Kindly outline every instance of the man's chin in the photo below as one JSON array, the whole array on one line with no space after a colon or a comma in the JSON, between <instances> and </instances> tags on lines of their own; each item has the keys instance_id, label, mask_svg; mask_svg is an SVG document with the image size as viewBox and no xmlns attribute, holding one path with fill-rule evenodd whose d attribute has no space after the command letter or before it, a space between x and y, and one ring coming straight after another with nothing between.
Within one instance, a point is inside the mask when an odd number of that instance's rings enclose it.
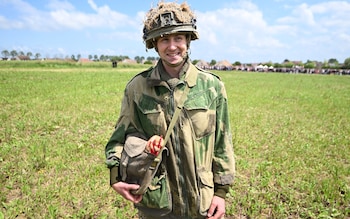
<instances>
[{"instance_id":1,"label":"man's chin","mask_svg":"<svg viewBox=\"0 0 350 219\"><path fill-rule=\"evenodd\" d=\"M184 61L184 60L182 57L180 58L170 60L168 59L169 60L164 60L166 64L170 66L175 67L182 65Z\"/></svg>"}]
</instances>

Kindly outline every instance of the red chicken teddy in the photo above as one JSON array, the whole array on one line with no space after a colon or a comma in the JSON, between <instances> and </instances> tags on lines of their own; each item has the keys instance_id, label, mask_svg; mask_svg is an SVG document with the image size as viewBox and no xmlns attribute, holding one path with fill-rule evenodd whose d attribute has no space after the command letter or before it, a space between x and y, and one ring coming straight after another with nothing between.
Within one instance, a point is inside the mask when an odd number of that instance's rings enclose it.
<instances>
[{"instance_id":1,"label":"red chicken teddy","mask_svg":"<svg viewBox=\"0 0 350 219\"><path fill-rule=\"evenodd\" d=\"M156 156L158 156L159 152L160 152L163 146L162 144L163 140L163 138L162 136L154 135L148 141L146 145L145 151L152 154Z\"/></svg>"}]
</instances>

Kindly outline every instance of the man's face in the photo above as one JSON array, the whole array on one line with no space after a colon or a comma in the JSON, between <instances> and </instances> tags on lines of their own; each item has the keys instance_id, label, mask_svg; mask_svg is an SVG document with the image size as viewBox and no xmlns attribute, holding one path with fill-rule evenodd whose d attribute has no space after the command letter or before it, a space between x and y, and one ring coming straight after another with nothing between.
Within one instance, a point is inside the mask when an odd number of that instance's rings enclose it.
<instances>
[{"instance_id":1,"label":"man's face","mask_svg":"<svg viewBox=\"0 0 350 219\"><path fill-rule=\"evenodd\" d=\"M168 35L158 38L157 43L158 54L163 61L163 63L171 67L175 67L181 65L186 57L187 57L187 44L186 35L184 34L170 34L172 35Z\"/></svg>"}]
</instances>

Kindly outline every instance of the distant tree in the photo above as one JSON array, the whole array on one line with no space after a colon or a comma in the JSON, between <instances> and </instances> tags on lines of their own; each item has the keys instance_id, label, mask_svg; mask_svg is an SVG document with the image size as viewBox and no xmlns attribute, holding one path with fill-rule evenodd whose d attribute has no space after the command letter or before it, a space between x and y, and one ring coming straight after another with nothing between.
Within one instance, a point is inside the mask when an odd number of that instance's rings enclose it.
<instances>
[{"instance_id":1,"label":"distant tree","mask_svg":"<svg viewBox=\"0 0 350 219\"><path fill-rule=\"evenodd\" d=\"M210 65L213 66L217 63L216 60L212 59L214 60L211 60Z\"/></svg>"},{"instance_id":2,"label":"distant tree","mask_svg":"<svg viewBox=\"0 0 350 219\"><path fill-rule=\"evenodd\" d=\"M332 58L328 60L328 63L339 63L337 59L333 58Z\"/></svg>"},{"instance_id":3,"label":"distant tree","mask_svg":"<svg viewBox=\"0 0 350 219\"><path fill-rule=\"evenodd\" d=\"M142 61L142 60L140 56L136 56L134 59L137 63L141 63Z\"/></svg>"},{"instance_id":4,"label":"distant tree","mask_svg":"<svg viewBox=\"0 0 350 219\"><path fill-rule=\"evenodd\" d=\"M116 56L109 56L110 61L115 62L119 62L118 57Z\"/></svg>"},{"instance_id":5,"label":"distant tree","mask_svg":"<svg viewBox=\"0 0 350 219\"><path fill-rule=\"evenodd\" d=\"M270 61L264 64L269 67L273 66L273 63Z\"/></svg>"},{"instance_id":6,"label":"distant tree","mask_svg":"<svg viewBox=\"0 0 350 219\"><path fill-rule=\"evenodd\" d=\"M344 61L344 63L343 68L348 69L350 69L350 56L348 59L347 57Z\"/></svg>"},{"instance_id":7,"label":"distant tree","mask_svg":"<svg viewBox=\"0 0 350 219\"><path fill-rule=\"evenodd\" d=\"M101 54L99 59L102 61L105 61L106 57L105 59L105 55L102 54L102 56Z\"/></svg>"},{"instance_id":8,"label":"distant tree","mask_svg":"<svg viewBox=\"0 0 350 219\"><path fill-rule=\"evenodd\" d=\"M81 54L78 54L77 57L77 61L80 60L81 56Z\"/></svg>"},{"instance_id":9,"label":"distant tree","mask_svg":"<svg viewBox=\"0 0 350 219\"><path fill-rule=\"evenodd\" d=\"M18 53L20 56L24 56L25 55L23 51L21 51Z\"/></svg>"},{"instance_id":10,"label":"distant tree","mask_svg":"<svg viewBox=\"0 0 350 219\"><path fill-rule=\"evenodd\" d=\"M28 56L31 60L32 55L33 56L32 52L27 52L26 56Z\"/></svg>"},{"instance_id":11,"label":"distant tree","mask_svg":"<svg viewBox=\"0 0 350 219\"><path fill-rule=\"evenodd\" d=\"M118 62L122 61L121 57L119 56L111 56L111 58L109 58L113 61L117 61Z\"/></svg>"},{"instance_id":12,"label":"distant tree","mask_svg":"<svg viewBox=\"0 0 350 219\"><path fill-rule=\"evenodd\" d=\"M13 57L11 58L15 58L18 54L16 50L12 50L10 53L10 55Z\"/></svg>"},{"instance_id":13,"label":"distant tree","mask_svg":"<svg viewBox=\"0 0 350 219\"><path fill-rule=\"evenodd\" d=\"M40 53L36 53L35 55L35 59L38 60L41 56L41 54Z\"/></svg>"},{"instance_id":14,"label":"distant tree","mask_svg":"<svg viewBox=\"0 0 350 219\"><path fill-rule=\"evenodd\" d=\"M338 68L339 67L339 63L337 59L333 58L332 58L328 60L328 64L330 68Z\"/></svg>"},{"instance_id":15,"label":"distant tree","mask_svg":"<svg viewBox=\"0 0 350 219\"><path fill-rule=\"evenodd\" d=\"M273 66L275 68L281 68L283 65L279 63L274 63Z\"/></svg>"},{"instance_id":16,"label":"distant tree","mask_svg":"<svg viewBox=\"0 0 350 219\"><path fill-rule=\"evenodd\" d=\"M75 55L73 55L75 54L71 55L71 59L75 61L76 59L75 60Z\"/></svg>"},{"instance_id":17,"label":"distant tree","mask_svg":"<svg viewBox=\"0 0 350 219\"><path fill-rule=\"evenodd\" d=\"M89 60L90 60L94 57L91 55L92 54L88 55Z\"/></svg>"},{"instance_id":18,"label":"distant tree","mask_svg":"<svg viewBox=\"0 0 350 219\"><path fill-rule=\"evenodd\" d=\"M241 66L241 62L237 61L236 61L232 64L235 66Z\"/></svg>"},{"instance_id":19,"label":"distant tree","mask_svg":"<svg viewBox=\"0 0 350 219\"><path fill-rule=\"evenodd\" d=\"M285 62L284 61L283 66L287 68L292 68L294 65L294 63L289 61L290 62Z\"/></svg>"},{"instance_id":20,"label":"distant tree","mask_svg":"<svg viewBox=\"0 0 350 219\"><path fill-rule=\"evenodd\" d=\"M316 67L316 63L313 61L307 60L306 64L305 62L304 64L304 68L311 69Z\"/></svg>"},{"instance_id":21,"label":"distant tree","mask_svg":"<svg viewBox=\"0 0 350 219\"><path fill-rule=\"evenodd\" d=\"M94 60L97 61L98 60L98 56L96 55L94 55Z\"/></svg>"},{"instance_id":22,"label":"distant tree","mask_svg":"<svg viewBox=\"0 0 350 219\"><path fill-rule=\"evenodd\" d=\"M159 57L147 57L147 59L145 60L150 61L154 61L159 59Z\"/></svg>"},{"instance_id":23,"label":"distant tree","mask_svg":"<svg viewBox=\"0 0 350 219\"><path fill-rule=\"evenodd\" d=\"M322 62L322 68L327 69L325 68L329 68L329 64L327 60L324 60L323 64Z\"/></svg>"},{"instance_id":24,"label":"distant tree","mask_svg":"<svg viewBox=\"0 0 350 219\"><path fill-rule=\"evenodd\" d=\"M192 63L194 65L195 65L200 61L198 60L193 60Z\"/></svg>"},{"instance_id":25,"label":"distant tree","mask_svg":"<svg viewBox=\"0 0 350 219\"><path fill-rule=\"evenodd\" d=\"M7 58L10 54L8 50L4 50L0 53L5 57L3 58Z\"/></svg>"}]
</instances>

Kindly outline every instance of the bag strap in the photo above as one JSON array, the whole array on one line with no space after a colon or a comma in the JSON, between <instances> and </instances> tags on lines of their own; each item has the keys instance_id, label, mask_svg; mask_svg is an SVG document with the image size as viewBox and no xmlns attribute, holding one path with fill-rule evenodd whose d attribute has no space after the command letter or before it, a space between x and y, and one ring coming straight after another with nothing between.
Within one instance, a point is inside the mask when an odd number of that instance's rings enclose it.
<instances>
[{"instance_id":1,"label":"bag strap","mask_svg":"<svg viewBox=\"0 0 350 219\"><path fill-rule=\"evenodd\" d=\"M187 99L187 95L190 89L187 83L185 83L186 85L180 100L179 101L172 118L167 130L166 134L161 144L163 146L162 147L157 156L152 163L149 168L147 172L146 170L145 176L138 190L137 190L132 193L137 194L144 194L152 181L160 165L162 160L162 156L163 152L166 148L165 146L170 137L172 131L177 121L181 111L183 109L185 100Z\"/></svg>"},{"instance_id":2,"label":"bag strap","mask_svg":"<svg viewBox=\"0 0 350 219\"><path fill-rule=\"evenodd\" d=\"M166 134L162 142L162 147L158 155L155 160L155 162L160 162L162 157L162 153L165 148L165 146L170 137L172 131L177 121L181 111L183 109L185 100L187 99L187 95L190 89L187 83L186 82L186 86L176 108L170 123L167 130Z\"/></svg>"}]
</instances>

